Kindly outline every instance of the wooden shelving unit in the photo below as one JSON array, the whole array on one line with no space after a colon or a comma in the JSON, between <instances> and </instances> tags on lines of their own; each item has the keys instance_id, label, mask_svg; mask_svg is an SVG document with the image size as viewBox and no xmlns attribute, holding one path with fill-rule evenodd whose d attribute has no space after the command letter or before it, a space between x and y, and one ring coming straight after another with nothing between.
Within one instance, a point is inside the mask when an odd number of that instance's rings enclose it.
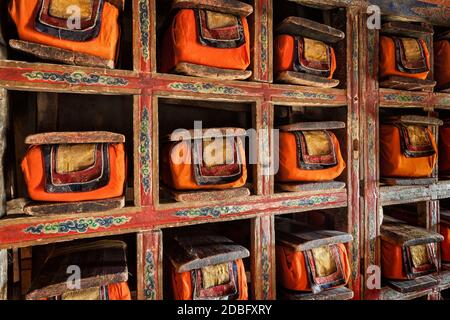
<instances>
[{"instance_id":1,"label":"wooden shelving unit","mask_svg":"<svg viewBox=\"0 0 450 320\"><path fill-rule=\"evenodd\" d=\"M366 28L368 2L340 0L299 1L299 6L312 4L322 10L333 9L339 19L329 21L346 33L338 53L341 66L338 75L341 84L334 90L273 83L273 43L276 6L293 5L291 1L247 0L255 9L249 20L252 40L252 78L247 81L223 81L160 73L158 67L159 30L163 17L160 5L166 0L126 0L127 20L132 53L127 64L129 70L113 70L8 60L6 55L0 62L0 156L12 150L11 130L18 131L10 115L24 116L18 105L10 101L28 101L37 96L44 101L48 95L74 101L72 107L77 100L66 96L91 98L107 106L116 107L127 114L130 123L123 130L127 134L128 156L131 172L127 185L127 203L125 208L106 212L56 215L33 217L23 215L11 201L19 193L9 179L11 167L6 161L0 176L0 191L3 201L0 206L0 231L0 298L6 298L7 281L13 281L7 270L18 251L38 246L88 238L124 235L135 242L136 254L127 258L135 266L134 285L137 299L163 299L163 259L164 233L169 229L204 224L228 223L237 220L245 220L249 227L250 299L276 299L274 215L336 209L341 212L337 229L350 233L354 240L349 246L352 274L348 287L354 292L354 299L409 299L426 295L437 299L440 291L449 288L448 273L440 273L439 284L435 288L406 296L387 288L380 290L366 290L365 283L367 266L379 264L378 239L382 206L425 201L427 210L427 228L436 231L439 221L439 200L450 197L450 181L441 181L434 185L404 188L380 186L378 174L378 116L380 108L419 109L426 113L436 112L440 109L450 109L450 94L427 92L413 92L378 88L377 74L378 46L378 31ZM206 104L211 108L244 113L252 128L261 133L258 138L259 163L252 166L251 195L241 199L188 203L165 202L161 196L159 181L159 153L160 123L171 116L163 113L190 107L201 108ZM280 192L276 190L273 176L262 174L268 170L273 142L267 130L274 128L275 116L279 109L292 106L312 110L337 110L345 116L346 128L340 136L342 149L347 167L340 179L346 183L346 188L338 191ZM42 102L38 107L43 113L50 104Z\"/></svg>"}]
</instances>

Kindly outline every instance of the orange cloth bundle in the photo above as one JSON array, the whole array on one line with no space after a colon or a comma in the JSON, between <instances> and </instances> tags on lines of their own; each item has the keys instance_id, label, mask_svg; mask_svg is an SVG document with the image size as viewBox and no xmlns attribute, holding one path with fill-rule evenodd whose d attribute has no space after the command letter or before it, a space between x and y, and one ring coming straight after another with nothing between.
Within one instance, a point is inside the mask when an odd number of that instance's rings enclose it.
<instances>
[{"instance_id":1,"label":"orange cloth bundle","mask_svg":"<svg viewBox=\"0 0 450 320\"><path fill-rule=\"evenodd\" d=\"M385 278L393 280L403 280L412 279L435 272L439 265L437 256L438 244L444 238L438 233L429 231L425 229L409 225L402 221L392 218L389 216L385 216L381 229L381 260L382 274Z\"/></svg>"},{"instance_id":2,"label":"orange cloth bundle","mask_svg":"<svg viewBox=\"0 0 450 320\"><path fill-rule=\"evenodd\" d=\"M320 41L302 37L297 37L290 35L282 34L275 37L274 56L274 72L277 73L285 71L294 71L307 73L332 79L336 68L336 58L334 50L332 47Z\"/></svg>"},{"instance_id":3,"label":"orange cloth bundle","mask_svg":"<svg viewBox=\"0 0 450 320\"><path fill-rule=\"evenodd\" d=\"M279 182L301 182L324 181L336 179L342 173L346 166L341 154L339 142L335 135L331 132L327 130L300 131L280 132L279 141L279 170L276 177Z\"/></svg>"},{"instance_id":4,"label":"orange cloth bundle","mask_svg":"<svg viewBox=\"0 0 450 320\"><path fill-rule=\"evenodd\" d=\"M276 245L277 272L277 280L285 289L297 291L314 291L311 287L309 267L307 264L306 252L296 251L285 246ZM330 252L334 251L338 252L338 259L334 261L326 258L322 260L315 260L315 264L316 272L324 278L329 277L328 281L333 284L327 285L327 289L346 285L347 284L351 274L350 266L346 248L344 244L338 244L334 246L326 246L311 250L313 255L317 252L316 256L320 257L321 252L325 256L331 255ZM320 269L324 273L319 273Z\"/></svg>"},{"instance_id":5,"label":"orange cloth bundle","mask_svg":"<svg viewBox=\"0 0 450 320\"><path fill-rule=\"evenodd\" d=\"M444 238L443 242L441 242L441 257L442 261L449 263L450 263L450 225L447 221L447 223L441 223L440 226L440 233Z\"/></svg>"},{"instance_id":6,"label":"orange cloth bundle","mask_svg":"<svg viewBox=\"0 0 450 320\"><path fill-rule=\"evenodd\" d=\"M82 16L81 24L91 22L93 27L87 27L88 33L81 36L81 32L71 30L63 23L68 21L67 13L63 10L59 10L60 1L52 0L12 0L9 7L9 11L12 18L16 25L19 38L23 40L95 56L112 61L116 60L120 35L120 27L118 22L119 10L111 4L103 0L99 5L101 13L96 21L90 21L88 17L95 16L94 12L81 12ZM47 16L43 16L42 4L50 6L49 11ZM77 0L82 5L87 5L85 1ZM36 28L42 25L41 32ZM49 22L54 22L53 26L49 26ZM59 32L61 36L56 36ZM83 19L85 13L86 19Z\"/></svg>"},{"instance_id":7,"label":"orange cloth bundle","mask_svg":"<svg viewBox=\"0 0 450 320\"><path fill-rule=\"evenodd\" d=\"M398 124L384 124L380 126L380 165L382 177L401 177L410 178L429 177L431 174L435 165L437 157L437 146L430 130L426 126L409 124L408 125Z\"/></svg>"},{"instance_id":8,"label":"orange cloth bundle","mask_svg":"<svg viewBox=\"0 0 450 320\"><path fill-rule=\"evenodd\" d=\"M434 77L437 82L438 87L443 88L448 88L450 85L450 40L446 39L444 40L436 41L434 44L434 69L435 67Z\"/></svg>"},{"instance_id":9,"label":"orange cloth bundle","mask_svg":"<svg viewBox=\"0 0 450 320\"><path fill-rule=\"evenodd\" d=\"M168 235L166 239L168 244L167 249L168 266L170 272L174 300L248 300L248 291L247 280L243 260L241 259L247 258L250 254L248 250L223 236L196 232L185 232L174 235Z\"/></svg>"},{"instance_id":10,"label":"orange cloth bundle","mask_svg":"<svg viewBox=\"0 0 450 320\"><path fill-rule=\"evenodd\" d=\"M68 133L75 136L75 139L64 139L67 133L51 133L49 133L58 139L46 139L33 143L33 137L45 136L46 134L37 135L28 137L31 145L22 162L22 169L30 198L37 201L60 202L68 202L107 199L123 195L126 176L126 157L123 143L96 143L95 139L85 143L76 141L82 141L83 133ZM124 141L124 136L116 135L120 141Z\"/></svg>"},{"instance_id":11,"label":"orange cloth bundle","mask_svg":"<svg viewBox=\"0 0 450 320\"><path fill-rule=\"evenodd\" d=\"M310 226L291 219L281 218L277 217L275 225L277 243L276 247L277 275L277 281L284 289L296 291L311 291L314 293L318 293L324 290L344 286L348 283L351 273L350 265L345 244L353 240L352 235L342 232L327 230L315 229Z\"/></svg>"},{"instance_id":12,"label":"orange cloth bundle","mask_svg":"<svg viewBox=\"0 0 450 320\"><path fill-rule=\"evenodd\" d=\"M450 176L450 122L446 121L443 126L442 125L439 129L439 167L439 174L442 176Z\"/></svg>"},{"instance_id":13,"label":"orange cloth bundle","mask_svg":"<svg viewBox=\"0 0 450 320\"><path fill-rule=\"evenodd\" d=\"M246 158L242 138L245 133L245 129L231 129L234 133L230 136L221 135L221 129L204 129L216 131L218 136L212 137L205 137L202 139L186 139L182 141L175 139L165 144L162 150L162 179L166 185L174 189L179 190L218 189L225 189L241 187L245 185L247 178Z\"/></svg>"},{"instance_id":14,"label":"orange cloth bundle","mask_svg":"<svg viewBox=\"0 0 450 320\"><path fill-rule=\"evenodd\" d=\"M429 50L425 41L420 39L392 37L386 36L380 36L380 53L379 70L381 79L391 76L398 76L425 80L429 74L430 68L430 55Z\"/></svg>"},{"instance_id":15,"label":"orange cloth bundle","mask_svg":"<svg viewBox=\"0 0 450 320\"><path fill-rule=\"evenodd\" d=\"M194 291L193 288L194 287L192 274L196 272L195 270L178 273L172 266L172 283L173 295L175 300L193 300ZM237 294L234 298L234 300L248 300L248 291L247 280L244 265L242 260L238 258L235 262L237 268Z\"/></svg>"},{"instance_id":16,"label":"orange cloth bundle","mask_svg":"<svg viewBox=\"0 0 450 320\"><path fill-rule=\"evenodd\" d=\"M229 14L220 13L212 11L197 9L180 9L173 19L172 23L165 35L162 43L161 58L161 71L166 73L172 71L175 66L182 62L218 68L240 70L246 70L250 63L250 36L248 23L246 17L240 17Z\"/></svg>"}]
</instances>

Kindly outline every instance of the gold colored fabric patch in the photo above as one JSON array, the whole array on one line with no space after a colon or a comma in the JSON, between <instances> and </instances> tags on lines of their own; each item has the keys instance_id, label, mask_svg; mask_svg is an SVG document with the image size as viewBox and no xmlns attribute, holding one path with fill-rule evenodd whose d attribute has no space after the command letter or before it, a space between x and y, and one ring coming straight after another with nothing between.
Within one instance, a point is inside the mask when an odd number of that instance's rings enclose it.
<instances>
[{"instance_id":1,"label":"gold colored fabric patch","mask_svg":"<svg viewBox=\"0 0 450 320\"><path fill-rule=\"evenodd\" d=\"M431 263L431 262L429 258L427 247L426 245L418 245L414 246L410 246L410 251L414 267L418 267Z\"/></svg>"},{"instance_id":2,"label":"gold colored fabric patch","mask_svg":"<svg viewBox=\"0 0 450 320\"><path fill-rule=\"evenodd\" d=\"M407 126L406 126L408 133L409 138L410 140L410 144L417 147L422 146L426 146L430 144L429 137L425 128L420 126L409 125Z\"/></svg>"},{"instance_id":3,"label":"gold colored fabric patch","mask_svg":"<svg viewBox=\"0 0 450 320\"><path fill-rule=\"evenodd\" d=\"M62 18L66 19L72 16L73 14L72 10L67 10L71 6L75 6L81 9L81 19L86 20L90 19L92 15L92 11L93 5L92 0L52 0L50 3L49 12L51 16L58 18Z\"/></svg>"},{"instance_id":4,"label":"gold colored fabric patch","mask_svg":"<svg viewBox=\"0 0 450 320\"><path fill-rule=\"evenodd\" d=\"M230 164L234 164L234 145L230 139L222 138L211 138L209 139L203 139L203 160L204 164L208 167L220 165Z\"/></svg>"},{"instance_id":5,"label":"gold colored fabric patch","mask_svg":"<svg viewBox=\"0 0 450 320\"><path fill-rule=\"evenodd\" d=\"M419 41L417 39L409 38L401 38L404 48L404 50L407 61L418 61L422 59L422 53Z\"/></svg>"},{"instance_id":6,"label":"gold colored fabric patch","mask_svg":"<svg viewBox=\"0 0 450 320\"><path fill-rule=\"evenodd\" d=\"M79 171L84 170L94 165L95 160L95 156L96 144L69 144L67 145L60 145L58 148L56 160L56 169L58 173L66 173Z\"/></svg>"},{"instance_id":7,"label":"gold colored fabric patch","mask_svg":"<svg viewBox=\"0 0 450 320\"><path fill-rule=\"evenodd\" d=\"M220 264L216 265L208 266L201 269L202 273L203 288L207 289L213 287L225 284L230 282L229 267L229 263Z\"/></svg>"},{"instance_id":8,"label":"gold colored fabric patch","mask_svg":"<svg viewBox=\"0 0 450 320\"><path fill-rule=\"evenodd\" d=\"M304 55L306 60L313 61L318 61L323 63L327 63L328 61L328 56L327 45L323 42L306 38L304 38Z\"/></svg>"},{"instance_id":9,"label":"gold colored fabric patch","mask_svg":"<svg viewBox=\"0 0 450 320\"><path fill-rule=\"evenodd\" d=\"M237 17L231 14L227 14L211 11L206 11L207 21L207 25L208 29L216 29L230 27L236 26L238 24L238 20Z\"/></svg>"},{"instance_id":10,"label":"gold colored fabric patch","mask_svg":"<svg viewBox=\"0 0 450 320\"><path fill-rule=\"evenodd\" d=\"M325 246L321 247L312 249L313 256L315 261L316 273L318 277L325 277L330 275L336 272L337 268L336 263L329 246Z\"/></svg>"},{"instance_id":11,"label":"gold colored fabric patch","mask_svg":"<svg viewBox=\"0 0 450 320\"><path fill-rule=\"evenodd\" d=\"M329 137L325 131L303 131L303 133L307 147L308 155L313 156L321 156L328 155L332 152L332 148Z\"/></svg>"},{"instance_id":12,"label":"gold colored fabric patch","mask_svg":"<svg viewBox=\"0 0 450 320\"><path fill-rule=\"evenodd\" d=\"M95 288L91 288L77 291L72 291L62 294L61 299L62 300L100 300L100 291L99 287L93 287Z\"/></svg>"}]
</instances>

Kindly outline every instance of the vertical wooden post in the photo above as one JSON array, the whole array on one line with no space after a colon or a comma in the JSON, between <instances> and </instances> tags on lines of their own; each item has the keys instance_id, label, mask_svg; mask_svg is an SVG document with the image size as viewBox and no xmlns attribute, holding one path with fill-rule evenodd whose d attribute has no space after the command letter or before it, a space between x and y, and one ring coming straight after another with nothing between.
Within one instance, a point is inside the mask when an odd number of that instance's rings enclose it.
<instances>
[{"instance_id":1,"label":"vertical wooden post","mask_svg":"<svg viewBox=\"0 0 450 320\"><path fill-rule=\"evenodd\" d=\"M8 281L7 277L8 273L7 266L8 268L8 259L7 250L0 250L0 300L7 300L7 291Z\"/></svg>"},{"instance_id":2,"label":"vertical wooden post","mask_svg":"<svg viewBox=\"0 0 450 320\"><path fill-rule=\"evenodd\" d=\"M252 78L254 81L269 82L273 82L272 65L273 42L272 29L272 24L273 14L272 10L273 6L273 0L254 0L254 11L253 15L254 25L254 31L253 48L255 52L253 64L253 73Z\"/></svg>"},{"instance_id":3,"label":"vertical wooden post","mask_svg":"<svg viewBox=\"0 0 450 320\"><path fill-rule=\"evenodd\" d=\"M162 281L163 263L163 257L162 234L161 230L156 230L152 231L146 231L138 233L137 238L137 296L138 300L163 300L163 285Z\"/></svg>"},{"instance_id":4,"label":"vertical wooden post","mask_svg":"<svg viewBox=\"0 0 450 320\"><path fill-rule=\"evenodd\" d=\"M6 198L5 177L4 158L7 138L6 137L6 133L8 122L8 107L7 90L3 88L0 88L0 219L6 215ZM8 257L7 250L0 250L0 300L7 300L8 272ZM0 59L6 59L7 57L6 45L3 36L2 31L0 26Z\"/></svg>"},{"instance_id":5,"label":"vertical wooden post","mask_svg":"<svg viewBox=\"0 0 450 320\"><path fill-rule=\"evenodd\" d=\"M275 242L274 219L274 215L254 218L251 224L251 288L252 298L256 300L276 300L276 281L275 252Z\"/></svg>"}]
</instances>

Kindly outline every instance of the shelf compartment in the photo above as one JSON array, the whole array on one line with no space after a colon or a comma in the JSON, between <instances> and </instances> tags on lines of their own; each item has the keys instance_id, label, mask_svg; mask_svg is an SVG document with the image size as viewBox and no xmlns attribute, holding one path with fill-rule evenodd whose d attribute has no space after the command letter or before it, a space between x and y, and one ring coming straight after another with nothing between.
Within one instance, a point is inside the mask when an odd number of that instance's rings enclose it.
<instances>
[{"instance_id":1,"label":"shelf compartment","mask_svg":"<svg viewBox=\"0 0 450 320\"><path fill-rule=\"evenodd\" d=\"M132 96L83 95L67 93L61 94L49 92L44 93L17 91L8 91L9 104L16 106L10 109L9 121L11 122L7 137L8 144L7 155L8 169L5 173L8 188L7 201L16 200L6 215L11 218L17 218L33 209L33 213L42 214L50 219L71 214L75 217L82 212L85 207L90 214L97 212L105 212L105 208L111 208L113 213L122 209L116 209L117 204L126 204L126 210L140 206L140 198L134 195L139 188L136 188L139 175L135 171L139 169L133 167L133 161L137 142L134 136L133 120L138 106ZM121 199L116 199L110 202L101 201L95 204L72 203L66 204L55 204L41 203L48 207L36 210L36 202L26 207L27 200L20 201L21 198L28 198L28 191L20 168L20 164L28 149L25 143L25 138L31 134L47 132L67 132L70 131L78 132L95 131L108 131L122 134L125 138L125 146L124 151L128 159L127 176L123 195ZM56 206L63 209L62 216L60 210L55 211Z\"/></svg>"},{"instance_id":2,"label":"shelf compartment","mask_svg":"<svg viewBox=\"0 0 450 320\"><path fill-rule=\"evenodd\" d=\"M132 19L133 11L139 8L133 8L132 1L108 1L103 9L108 11L112 18L116 13L118 16L117 27L121 31L117 30L117 51L116 58L106 58L107 54L101 58L87 53L79 54L75 51L65 50L59 47L52 46L47 48L43 48L33 40L28 41L14 41L19 39L16 26L10 17L5 3L2 7L2 21L5 21L3 31L3 35L6 41L12 40L8 49L8 59L19 61L30 61L35 65L43 61L53 61L56 63L95 66L110 68L114 66L119 69L133 70L133 31L134 33ZM94 39L105 38L105 34L100 34L99 37L95 36L91 39L86 40L87 45L93 45L88 42L99 41ZM101 23L112 23L107 27L113 29L114 22L105 19L100 21L94 22L94 24ZM100 33L110 32L100 28ZM104 45L106 50L106 44L97 43L99 46ZM82 23L87 22L84 19Z\"/></svg>"}]
</instances>

